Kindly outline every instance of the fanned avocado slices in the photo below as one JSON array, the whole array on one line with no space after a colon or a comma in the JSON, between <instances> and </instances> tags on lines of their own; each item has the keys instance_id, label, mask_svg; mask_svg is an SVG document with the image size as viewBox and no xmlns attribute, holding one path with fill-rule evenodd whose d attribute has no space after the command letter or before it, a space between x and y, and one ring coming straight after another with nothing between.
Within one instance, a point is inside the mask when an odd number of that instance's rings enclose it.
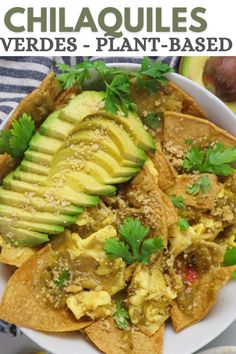
<instances>
[{"instance_id":1,"label":"fanned avocado slices","mask_svg":"<svg viewBox=\"0 0 236 354\"><path fill-rule=\"evenodd\" d=\"M49 115L31 141L22 161L16 170L7 175L0 190L0 224L1 232L5 239L21 247L26 246L34 246L48 241L48 236L63 232L65 228L76 222L78 215L83 211L82 207L92 207L97 205L100 195L113 195L116 191L116 184L128 181L139 172L147 158L146 152L153 152L155 148L154 140L145 128L137 115L131 112L127 116L107 114L104 109L104 92L86 91L72 99L66 107Z\"/></svg>"}]
</instances>

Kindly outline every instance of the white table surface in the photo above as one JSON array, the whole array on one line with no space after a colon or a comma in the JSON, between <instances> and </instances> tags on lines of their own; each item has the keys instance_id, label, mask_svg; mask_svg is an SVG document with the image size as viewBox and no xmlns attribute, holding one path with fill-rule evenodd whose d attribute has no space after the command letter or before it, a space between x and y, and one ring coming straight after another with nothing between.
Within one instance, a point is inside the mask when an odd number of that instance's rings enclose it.
<instances>
[{"instance_id":1,"label":"white table surface","mask_svg":"<svg viewBox=\"0 0 236 354\"><path fill-rule=\"evenodd\" d=\"M5 334L0 334L0 354L31 354L38 350L42 349L30 340L24 335L18 338L12 338ZM229 345L236 346L236 320L230 327L217 338L201 350L220 346ZM67 353L70 354L79 354L77 353ZM174 354L173 352L168 354Z\"/></svg>"}]
</instances>

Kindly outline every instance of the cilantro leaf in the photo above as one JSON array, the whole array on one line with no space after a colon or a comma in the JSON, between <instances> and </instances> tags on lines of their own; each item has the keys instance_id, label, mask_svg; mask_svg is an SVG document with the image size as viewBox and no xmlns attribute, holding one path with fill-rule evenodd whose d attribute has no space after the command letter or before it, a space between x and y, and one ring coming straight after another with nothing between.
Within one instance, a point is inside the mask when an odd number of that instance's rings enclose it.
<instances>
[{"instance_id":1,"label":"cilantro leaf","mask_svg":"<svg viewBox=\"0 0 236 354\"><path fill-rule=\"evenodd\" d=\"M70 88L77 84L78 88L82 86L85 80L90 78L90 73L89 69L93 68L93 64L89 60L85 60L84 62L78 64L73 67L68 66L70 65L65 64L61 64L61 63L57 64L57 68L62 72L61 74L57 75L57 78L61 83L64 89Z\"/></svg>"},{"instance_id":2,"label":"cilantro leaf","mask_svg":"<svg viewBox=\"0 0 236 354\"><path fill-rule=\"evenodd\" d=\"M125 116L128 116L128 111L130 110L135 112L136 108L135 104L131 102L130 95L130 89L129 78L124 74L117 74L113 79L110 84L106 82L106 86L105 107L106 111L115 114L120 110L124 112Z\"/></svg>"},{"instance_id":3,"label":"cilantro leaf","mask_svg":"<svg viewBox=\"0 0 236 354\"><path fill-rule=\"evenodd\" d=\"M181 196L170 195L168 196L171 201L175 207L181 210L184 210L185 206L183 197Z\"/></svg>"},{"instance_id":4,"label":"cilantro leaf","mask_svg":"<svg viewBox=\"0 0 236 354\"><path fill-rule=\"evenodd\" d=\"M152 254L164 248L163 240L158 237L154 237L144 241L141 249L141 253L139 259L140 259L140 263L147 264L150 262L150 258Z\"/></svg>"},{"instance_id":5,"label":"cilantro leaf","mask_svg":"<svg viewBox=\"0 0 236 354\"><path fill-rule=\"evenodd\" d=\"M137 259L138 257L139 249L145 237L146 237L150 230L150 228L147 228L142 225L140 220L138 219L132 218L130 217L125 219L119 229L119 233L127 244L132 248L134 258Z\"/></svg>"},{"instance_id":6,"label":"cilantro leaf","mask_svg":"<svg viewBox=\"0 0 236 354\"><path fill-rule=\"evenodd\" d=\"M181 217L180 217L177 224L180 230L182 231L186 231L189 227L190 226L188 222L185 218Z\"/></svg>"},{"instance_id":7,"label":"cilantro leaf","mask_svg":"<svg viewBox=\"0 0 236 354\"><path fill-rule=\"evenodd\" d=\"M62 288L63 287L65 282L70 279L70 272L67 270L62 271L59 275L59 278L56 280L54 280L55 285L59 287L60 288Z\"/></svg>"},{"instance_id":8,"label":"cilantro leaf","mask_svg":"<svg viewBox=\"0 0 236 354\"><path fill-rule=\"evenodd\" d=\"M116 239L118 238L112 237L114 238L109 238L105 240L104 247L105 253L112 259L122 258L127 264L131 264L133 259L131 253L130 253L128 245L126 245L123 241Z\"/></svg>"},{"instance_id":9,"label":"cilantro leaf","mask_svg":"<svg viewBox=\"0 0 236 354\"><path fill-rule=\"evenodd\" d=\"M114 76L119 74L123 74L123 72L122 70L118 68L114 68L108 67L107 66L105 62L101 61L97 60L99 61L94 61L93 66L95 70L99 73L101 77L105 78L113 75Z\"/></svg>"},{"instance_id":10,"label":"cilantro leaf","mask_svg":"<svg viewBox=\"0 0 236 354\"><path fill-rule=\"evenodd\" d=\"M226 253L225 251L224 262L225 266L229 266L236 265L236 247L230 247L232 248L227 248Z\"/></svg>"},{"instance_id":11,"label":"cilantro leaf","mask_svg":"<svg viewBox=\"0 0 236 354\"><path fill-rule=\"evenodd\" d=\"M205 176L201 176L197 182L186 188L186 189L189 194L196 195L202 191L203 194L207 194L209 191L211 187L211 184L209 180L208 176L204 175Z\"/></svg>"},{"instance_id":12,"label":"cilantro leaf","mask_svg":"<svg viewBox=\"0 0 236 354\"><path fill-rule=\"evenodd\" d=\"M168 81L164 75L169 72L173 72L173 69L168 65L159 61L153 62L152 63L150 59L146 57L144 58L143 58L140 71L136 74L137 87L138 91L144 88L146 89L148 94L150 95L152 93L157 93L159 89L160 85L165 85Z\"/></svg>"},{"instance_id":13,"label":"cilantro leaf","mask_svg":"<svg viewBox=\"0 0 236 354\"><path fill-rule=\"evenodd\" d=\"M32 137L35 132L35 124L30 115L24 113L18 120L13 121L11 130L2 130L0 133L0 153L6 153L10 154L13 158L19 158L23 157L24 152L28 147L30 141Z\"/></svg>"},{"instance_id":14,"label":"cilantro leaf","mask_svg":"<svg viewBox=\"0 0 236 354\"><path fill-rule=\"evenodd\" d=\"M129 314L127 310L123 307L121 302L122 301L118 300L116 302L116 310L114 314L114 319L116 323L118 328L122 330L125 330L129 325Z\"/></svg>"},{"instance_id":15,"label":"cilantro leaf","mask_svg":"<svg viewBox=\"0 0 236 354\"><path fill-rule=\"evenodd\" d=\"M119 229L119 233L122 239L123 240L119 240L115 238L109 238L105 240L104 248L107 255L112 259L121 258L128 264L130 264L135 261L146 264L150 263L150 258L152 254L163 249L164 245L161 239L157 237L149 238L151 239L144 240L150 231L149 227L144 227L139 219L129 217L124 220Z\"/></svg>"},{"instance_id":16,"label":"cilantro leaf","mask_svg":"<svg viewBox=\"0 0 236 354\"><path fill-rule=\"evenodd\" d=\"M186 171L198 171L201 173L212 173L219 176L228 176L233 173L234 170L229 164L236 160L236 148L228 147L227 149L223 144L218 144L214 146L210 146L205 150L201 151L198 146L193 146L187 153L184 161L183 166Z\"/></svg>"},{"instance_id":17,"label":"cilantro leaf","mask_svg":"<svg viewBox=\"0 0 236 354\"><path fill-rule=\"evenodd\" d=\"M160 123L163 116L163 113L161 112L157 112L159 113L148 113L146 117L144 118L143 119L143 123L147 126L153 129L156 129L160 127Z\"/></svg>"}]
</instances>

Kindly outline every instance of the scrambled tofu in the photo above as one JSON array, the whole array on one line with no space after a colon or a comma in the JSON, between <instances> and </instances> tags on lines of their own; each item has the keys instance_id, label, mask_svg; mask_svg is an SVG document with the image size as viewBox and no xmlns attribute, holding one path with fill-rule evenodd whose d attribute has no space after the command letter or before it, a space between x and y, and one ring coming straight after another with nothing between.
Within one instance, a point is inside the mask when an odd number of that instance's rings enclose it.
<instances>
[{"instance_id":1,"label":"scrambled tofu","mask_svg":"<svg viewBox=\"0 0 236 354\"><path fill-rule=\"evenodd\" d=\"M114 311L114 306L112 302L110 294L106 291L83 291L75 295L72 295L67 298L66 303L68 307L73 313L78 320L84 316L88 316L93 320L98 318L110 316Z\"/></svg>"},{"instance_id":2,"label":"scrambled tofu","mask_svg":"<svg viewBox=\"0 0 236 354\"><path fill-rule=\"evenodd\" d=\"M163 273L158 265L147 266L139 264L136 269L129 288L128 305L130 318L133 324L139 328L141 332L149 336L153 335L159 329L169 316L170 305L171 305L176 295L166 283Z\"/></svg>"}]
</instances>

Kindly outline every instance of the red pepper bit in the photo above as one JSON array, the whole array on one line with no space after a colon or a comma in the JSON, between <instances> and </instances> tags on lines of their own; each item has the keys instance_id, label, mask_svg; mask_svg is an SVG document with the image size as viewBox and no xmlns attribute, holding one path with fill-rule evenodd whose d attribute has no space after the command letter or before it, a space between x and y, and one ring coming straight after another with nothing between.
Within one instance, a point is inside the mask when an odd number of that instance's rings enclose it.
<instances>
[{"instance_id":1,"label":"red pepper bit","mask_svg":"<svg viewBox=\"0 0 236 354\"><path fill-rule=\"evenodd\" d=\"M188 265L185 268L185 280L186 284L191 285L192 285L197 278L197 273L193 268Z\"/></svg>"}]
</instances>

